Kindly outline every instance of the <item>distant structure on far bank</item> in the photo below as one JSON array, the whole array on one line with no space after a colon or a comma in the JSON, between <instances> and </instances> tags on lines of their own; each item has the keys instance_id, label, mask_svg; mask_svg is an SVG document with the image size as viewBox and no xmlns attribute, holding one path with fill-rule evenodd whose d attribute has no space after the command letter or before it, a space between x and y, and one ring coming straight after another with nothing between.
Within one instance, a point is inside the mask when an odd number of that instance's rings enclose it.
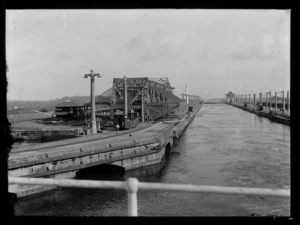
<instances>
[{"instance_id":1,"label":"distant structure on far bank","mask_svg":"<svg viewBox=\"0 0 300 225\"><path fill-rule=\"evenodd\" d=\"M202 101L200 96L182 94L182 99L173 94L174 87L171 86L168 78L131 77L124 76L123 78L114 78L111 87L95 98L95 111L97 126L109 128L115 127L117 124L122 129L130 129L137 126L140 123L161 120L179 120L186 116L189 111L193 111L193 106L200 103ZM71 101L66 101L56 106L54 115L56 118L67 119L84 119L88 123L91 117L91 104L89 103L84 104Z\"/></svg>"},{"instance_id":2,"label":"distant structure on far bank","mask_svg":"<svg viewBox=\"0 0 300 225\"><path fill-rule=\"evenodd\" d=\"M233 92L229 91L226 95L226 99L227 103L231 103L235 96L235 94Z\"/></svg>"}]
</instances>

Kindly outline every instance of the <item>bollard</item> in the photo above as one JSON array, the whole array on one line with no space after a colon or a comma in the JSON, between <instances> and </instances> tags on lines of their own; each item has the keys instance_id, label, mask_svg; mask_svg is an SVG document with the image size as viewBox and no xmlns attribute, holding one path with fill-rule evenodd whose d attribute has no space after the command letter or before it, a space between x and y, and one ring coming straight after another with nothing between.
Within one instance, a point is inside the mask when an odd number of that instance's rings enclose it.
<instances>
[{"instance_id":1,"label":"bollard","mask_svg":"<svg viewBox=\"0 0 300 225\"><path fill-rule=\"evenodd\" d=\"M128 194L128 216L138 216L137 196L138 189L138 185L139 181L135 178L128 178L125 184L125 188Z\"/></svg>"}]
</instances>

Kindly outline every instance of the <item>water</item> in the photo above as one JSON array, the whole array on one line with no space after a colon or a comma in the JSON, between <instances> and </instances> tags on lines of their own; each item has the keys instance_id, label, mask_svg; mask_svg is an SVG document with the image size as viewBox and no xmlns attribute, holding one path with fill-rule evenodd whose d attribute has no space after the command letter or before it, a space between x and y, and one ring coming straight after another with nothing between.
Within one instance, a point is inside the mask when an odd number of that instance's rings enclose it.
<instances>
[{"instance_id":1,"label":"water","mask_svg":"<svg viewBox=\"0 0 300 225\"><path fill-rule=\"evenodd\" d=\"M125 172L100 173L99 169L81 174L77 179L112 180L125 180L129 177L137 177L140 181L151 182L229 186L290 189L290 127L282 124L274 123L266 119L225 104L216 104L214 105L204 105L181 138L179 144L173 148L170 157L160 164ZM138 216L264 216L269 215L284 216L290 216L290 200L284 198L230 195L155 191L139 191L138 196ZM127 193L122 190L107 190L62 188L42 194L22 199L15 206L15 215L62 216L127 216Z\"/></svg>"}]
</instances>

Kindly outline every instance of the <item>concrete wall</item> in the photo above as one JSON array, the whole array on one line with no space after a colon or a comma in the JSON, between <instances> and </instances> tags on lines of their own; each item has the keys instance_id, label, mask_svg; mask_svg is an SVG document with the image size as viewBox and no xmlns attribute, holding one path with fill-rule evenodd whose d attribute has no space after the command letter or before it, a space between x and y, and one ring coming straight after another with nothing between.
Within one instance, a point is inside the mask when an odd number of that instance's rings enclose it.
<instances>
[{"instance_id":1,"label":"concrete wall","mask_svg":"<svg viewBox=\"0 0 300 225\"><path fill-rule=\"evenodd\" d=\"M137 139L129 139L117 142L109 142L100 144L96 141L71 145L63 150L53 148L46 151L31 151L27 153L9 155L9 167L8 176L14 176L37 177L60 178L73 178L78 170L103 164L111 164L120 166L127 170L150 165L160 163L165 155L166 145L171 150L174 144L174 126L170 126L163 123L157 123L148 130L149 134L147 136ZM21 185L9 185L9 192L16 193L18 197L26 196L54 188L56 187L48 187ZM179 124L175 131L177 139L181 135L203 105L199 105L197 109Z\"/></svg>"}]
</instances>

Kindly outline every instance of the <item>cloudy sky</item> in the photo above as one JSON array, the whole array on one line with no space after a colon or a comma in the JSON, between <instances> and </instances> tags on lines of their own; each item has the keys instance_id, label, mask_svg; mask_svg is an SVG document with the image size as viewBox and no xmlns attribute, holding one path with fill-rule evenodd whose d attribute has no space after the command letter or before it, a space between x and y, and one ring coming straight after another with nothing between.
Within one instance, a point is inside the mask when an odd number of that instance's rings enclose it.
<instances>
[{"instance_id":1,"label":"cloudy sky","mask_svg":"<svg viewBox=\"0 0 300 225\"><path fill-rule=\"evenodd\" d=\"M239 94L245 94L272 91L289 90L290 80L290 10L215 10L187 9L129 9L127 10L6 10L6 51L8 88L7 99L12 100L45 100L70 96L88 96L90 92L89 80L82 77L92 69L103 77L96 79L96 95L100 94L111 87L113 78L118 77L168 77L178 96L185 91L185 85L188 85L189 93L202 96L202 98L222 98L229 90Z\"/></svg>"}]
</instances>

